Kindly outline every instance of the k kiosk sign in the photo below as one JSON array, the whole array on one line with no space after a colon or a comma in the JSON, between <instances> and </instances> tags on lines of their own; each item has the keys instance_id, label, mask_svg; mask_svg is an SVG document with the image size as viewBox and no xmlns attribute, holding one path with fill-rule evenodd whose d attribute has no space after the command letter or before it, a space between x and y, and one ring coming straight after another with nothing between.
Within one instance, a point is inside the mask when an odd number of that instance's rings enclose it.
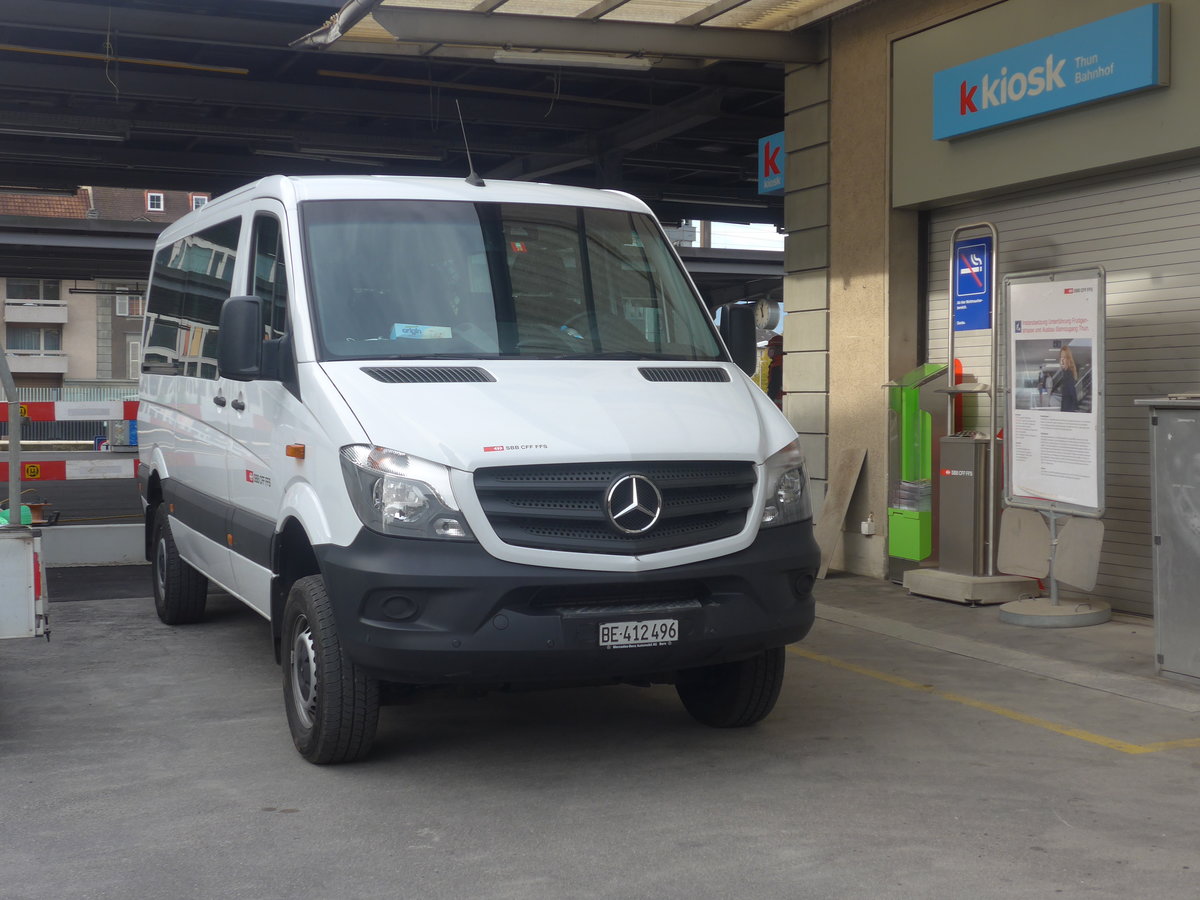
<instances>
[{"instance_id":1,"label":"k kiosk sign","mask_svg":"<svg viewBox=\"0 0 1200 900\"><path fill-rule=\"evenodd\" d=\"M1169 11L1166 4L1154 3L935 73L933 81L933 139L946 140L986 129L1109 98L1168 84Z\"/></svg>"},{"instance_id":2,"label":"k kiosk sign","mask_svg":"<svg viewBox=\"0 0 1200 900\"><path fill-rule=\"evenodd\" d=\"M785 131L759 139L758 166L758 194L779 195L784 193L784 158Z\"/></svg>"}]
</instances>

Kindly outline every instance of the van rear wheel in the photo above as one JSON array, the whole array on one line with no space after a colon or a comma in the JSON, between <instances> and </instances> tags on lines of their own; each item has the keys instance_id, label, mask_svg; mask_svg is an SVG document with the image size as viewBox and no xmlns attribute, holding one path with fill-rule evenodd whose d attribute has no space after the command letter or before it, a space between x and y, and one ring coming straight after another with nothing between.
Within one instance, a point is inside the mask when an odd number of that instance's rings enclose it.
<instances>
[{"instance_id":1,"label":"van rear wheel","mask_svg":"<svg viewBox=\"0 0 1200 900\"><path fill-rule=\"evenodd\" d=\"M289 594L283 618L283 685L287 718L295 746L304 758L316 764L334 764L359 760L369 753L377 729L379 706L379 684L346 657L340 645L330 599L320 575L297 579Z\"/></svg>"},{"instance_id":2,"label":"van rear wheel","mask_svg":"<svg viewBox=\"0 0 1200 900\"><path fill-rule=\"evenodd\" d=\"M681 672L677 679L676 690L685 708L697 720L709 726L721 728L746 727L761 721L772 711L781 689L785 665L785 651L783 647L770 649L744 660L702 667Z\"/></svg>"},{"instance_id":3,"label":"van rear wheel","mask_svg":"<svg viewBox=\"0 0 1200 900\"><path fill-rule=\"evenodd\" d=\"M156 611L161 621L169 625L192 624L200 621L204 616L208 584L207 579L180 557L172 535L166 505L161 503L156 508L153 531L152 576Z\"/></svg>"}]
</instances>

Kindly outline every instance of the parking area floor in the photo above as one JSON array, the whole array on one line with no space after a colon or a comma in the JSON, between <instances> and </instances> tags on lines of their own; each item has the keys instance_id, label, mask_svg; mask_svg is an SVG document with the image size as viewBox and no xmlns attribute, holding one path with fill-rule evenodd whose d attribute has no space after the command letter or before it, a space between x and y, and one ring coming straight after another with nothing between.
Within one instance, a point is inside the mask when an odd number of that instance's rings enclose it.
<instances>
[{"instance_id":1,"label":"parking area floor","mask_svg":"<svg viewBox=\"0 0 1200 900\"><path fill-rule=\"evenodd\" d=\"M361 765L321 768L305 763L290 746L267 623L222 594L210 596L210 615L201 625L168 629L155 618L144 567L117 571L53 571L52 639L0 643L0 898L29 898L727 898L1196 897L1200 892L1195 786L1200 759L1200 690L1154 676L1152 623L1127 616L1088 629L1030 630L999 623L996 611L915 598L890 584L842 575L818 585L819 619L810 638L790 649L784 691L772 717L751 729L718 732L693 723L669 688L618 687L441 700L384 709L375 753Z\"/></svg>"}]
</instances>

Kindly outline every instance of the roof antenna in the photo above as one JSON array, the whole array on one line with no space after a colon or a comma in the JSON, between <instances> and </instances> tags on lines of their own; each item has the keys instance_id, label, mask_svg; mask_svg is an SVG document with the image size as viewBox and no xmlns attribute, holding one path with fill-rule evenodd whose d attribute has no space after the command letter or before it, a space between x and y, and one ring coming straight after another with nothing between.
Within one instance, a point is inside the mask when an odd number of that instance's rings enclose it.
<instances>
[{"instance_id":1,"label":"roof antenna","mask_svg":"<svg viewBox=\"0 0 1200 900\"><path fill-rule=\"evenodd\" d=\"M455 103L464 140L464 145L468 161L469 173L466 179L467 183L479 187L485 186L485 182L481 176L475 171L473 164L461 109L458 99L456 98Z\"/></svg>"}]
</instances>

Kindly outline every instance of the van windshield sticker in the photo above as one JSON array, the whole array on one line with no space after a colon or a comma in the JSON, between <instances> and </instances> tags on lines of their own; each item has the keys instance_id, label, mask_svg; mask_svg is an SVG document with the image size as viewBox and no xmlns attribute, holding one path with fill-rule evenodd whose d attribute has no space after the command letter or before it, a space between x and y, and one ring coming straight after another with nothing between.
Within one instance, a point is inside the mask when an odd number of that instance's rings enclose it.
<instances>
[{"instance_id":1,"label":"van windshield sticker","mask_svg":"<svg viewBox=\"0 0 1200 900\"><path fill-rule=\"evenodd\" d=\"M447 326L432 326L412 324L396 323L391 328L390 339L447 339L452 337L452 329Z\"/></svg>"}]
</instances>

